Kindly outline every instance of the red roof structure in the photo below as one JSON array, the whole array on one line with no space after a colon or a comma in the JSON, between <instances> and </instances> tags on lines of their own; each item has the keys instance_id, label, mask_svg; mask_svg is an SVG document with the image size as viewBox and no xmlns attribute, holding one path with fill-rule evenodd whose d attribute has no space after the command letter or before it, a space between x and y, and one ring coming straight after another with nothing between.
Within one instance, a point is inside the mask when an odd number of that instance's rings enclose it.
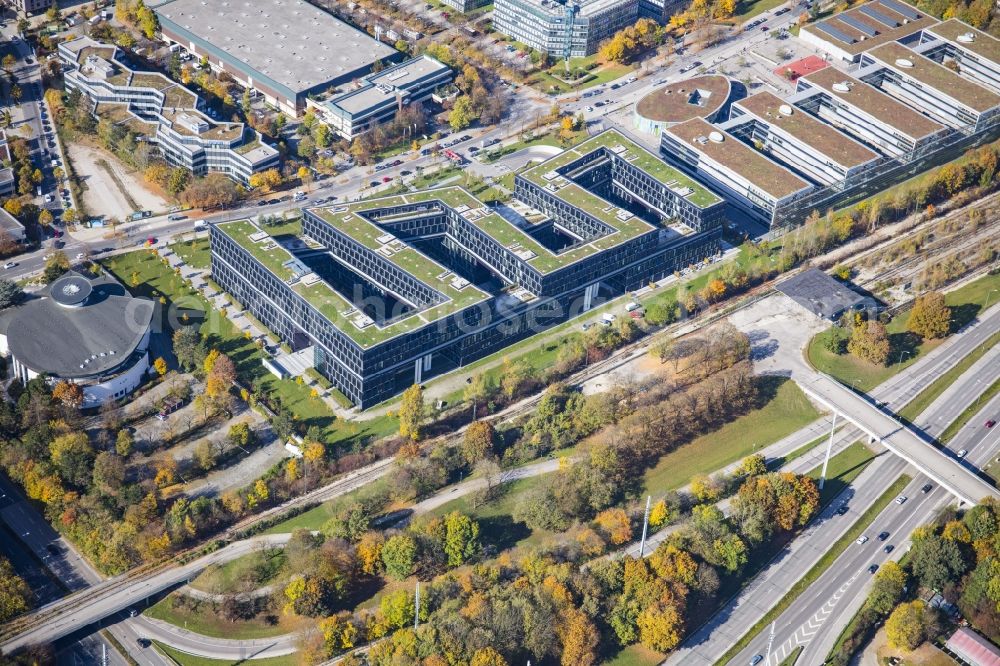
<instances>
[{"instance_id":1,"label":"red roof structure","mask_svg":"<svg viewBox=\"0 0 1000 666\"><path fill-rule=\"evenodd\" d=\"M818 56L811 55L803 58L780 66L773 70L776 75L788 78L793 81L802 76L821 70L828 66L827 62Z\"/></svg>"},{"instance_id":2,"label":"red roof structure","mask_svg":"<svg viewBox=\"0 0 1000 666\"><path fill-rule=\"evenodd\" d=\"M966 627L960 627L948 640L945 647L962 661L972 666L1000 666L1000 650L988 640Z\"/></svg>"}]
</instances>

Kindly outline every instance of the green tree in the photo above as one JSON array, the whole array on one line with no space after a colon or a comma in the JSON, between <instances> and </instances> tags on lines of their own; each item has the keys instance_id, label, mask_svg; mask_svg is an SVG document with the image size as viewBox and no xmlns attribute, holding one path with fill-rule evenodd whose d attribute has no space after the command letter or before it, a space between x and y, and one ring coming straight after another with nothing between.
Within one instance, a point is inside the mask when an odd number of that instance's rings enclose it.
<instances>
[{"instance_id":1,"label":"green tree","mask_svg":"<svg viewBox=\"0 0 1000 666\"><path fill-rule=\"evenodd\" d=\"M384 595L380 603L380 608L387 624L393 629L397 629L413 625L415 610L415 597L413 592L405 589L399 589L394 592Z\"/></svg>"},{"instance_id":2,"label":"green tree","mask_svg":"<svg viewBox=\"0 0 1000 666\"><path fill-rule=\"evenodd\" d=\"M454 510L445 517L445 528L444 551L447 557L447 562L450 567L458 567L476 555L479 549L479 525L469 517Z\"/></svg>"},{"instance_id":3,"label":"green tree","mask_svg":"<svg viewBox=\"0 0 1000 666\"><path fill-rule=\"evenodd\" d=\"M132 436L126 428L118 431L116 438L115 449L119 456L126 458L129 456L133 449L134 444Z\"/></svg>"},{"instance_id":4,"label":"green tree","mask_svg":"<svg viewBox=\"0 0 1000 666\"><path fill-rule=\"evenodd\" d=\"M866 602L867 606L880 615L886 615L897 605L902 598L907 581L907 574L897 562L890 560L883 565L876 574Z\"/></svg>"},{"instance_id":5,"label":"green tree","mask_svg":"<svg viewBox=\"0 0 1000 666\"><path fill-rule=\"evenodd\" d=\"M23 296L23 290L17 283L11 280L4 279L0 279L0 311L17 303Z\"/></svg>"},{"instance_id":6,"label":"green tree","mask_svg":"<svg viewBox=\"0 0 1000 666\"><path fill-rule=\"evenodd\" d=\"M916 649L925 640L925 602L919 599L908 603L903 603L896 607L890 615L885 624L886 634L889 645L897 649L910 650Z\"/></svg>"},{"instance_id":7,"label":"green tree","mask_svg":"<svg viewBox=\"0 0 1000 666\"><path fill-rule=\"evenodd\" d=\"M382 547L381 556L387 574L391 577L401 580L413 574L417 553L417 545L413 538L405 534L398 534L388 539Z\"/></svg>"},{"instance_id":8,"label":"green tree","mask_svg":"<svg viewBox=\"0 0 1000 666\"><path fill-rule=\"evenodd\" d=\"M941 591L950 582L957 582L966 569L966 564L959 545L954 541L948 540L933 534L927 534L914 539L910 554L910 558L913 574L925 588Z\"/></svg>"},{"instance_id":9,"label":"green tree","mask_svg":"<svg viewBox=\"0 0 1000 666\"><path fill-rule=\"evenodd\" d=\"M463 95L456 99L449 115L449 123L454 131L460 131L470 126L476 117L473 108L472 102L470 97Z\"/></svg>"},{"instance_id":10,"label":"green tree","mask_svg":"<svg viewBox=\"0 0 1000 666\"><path fill-rule=\"evenodd\" d=\"M847 346L851 354L874 365L884 365L888 359L890 350L890 344L885 326L877 321L872 320L855 325Z\"/></svg>"},{"instance_id":11,"label":"green tree","mask_svg":"<svg viewBox=\"0 0 1000 666\"><path fill-rule=\"evenodd\" d=\"M403 392L399 411L399 436L415 441L419 440L421 436L421 427L425 414L425 407L422 387L416 383Z\"/></svg>"},{"instance_id":12,"label":"green tree","mask_svg":"<svg viewBox=\"0 0 1000 666\"><path fill-rule=\"evenodd\" d=\"M181 326L174 331L172 338L174 353L180 366L185 370L189 372L202 369L207 353L200 334L196 326Z\"/></svg>"},{"instance_id":13,"label":"green tree","mask_svg":"<svg viewBox=\"0 0 1000 666\"><path fill-rule=\"evenodd\" d=\"M70 267L70 262L66 254L61 251L57 251L50 256L45 265L43 272L43 278L45 282L50 283L65 273Z\"/></svg>"},{"instance_id":14,"label":"green tree","mask_svg":"<svg viewBox=\"0 0 1000 666\"><path fill-rule=\"evenodd\" d=\"M468 464L472 466L492 452L495 438L494 428L489 421L475 421L467 427L463 440L462 452Z\"/></svg>"},{"instance_id":15,"label":"green tree","mask_svg":"<svg viewBox=\"0 0 1000 666\"><path fill-rule=\"evenodd\" d=\"M946 305L944 296L939 292L929 292L916 298L907 321L907 329L925 339L943 338L950 332L951 309Z\"/></svg>"}]
</instances>

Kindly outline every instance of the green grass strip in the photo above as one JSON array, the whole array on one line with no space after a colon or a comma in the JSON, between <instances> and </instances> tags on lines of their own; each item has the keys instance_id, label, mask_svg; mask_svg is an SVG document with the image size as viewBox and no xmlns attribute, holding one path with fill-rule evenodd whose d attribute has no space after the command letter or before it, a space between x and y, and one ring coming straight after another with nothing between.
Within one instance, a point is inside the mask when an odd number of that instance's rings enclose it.
<instances>
[{"instance_id":1,"label":"green grass strip","mask_svg":"<svg viewBox=\"0 0 1000 666\"><path fill-rule=\"evenodd\" d=\"M779 602L765 614L716 662L716 666L725 665L747 647L753 638L774 621L808 588L825 572L850 544L854 542L869 526L875 518L903 489L911 480L910 476L903 474L877 498L877 499L854 523L851 527L800 580L796 582Z\"/></svg>"},{"instance_id":2,"label":"green grass strip","mask_svg":"<svg viewBox=\"0 0 1000 666\"><path fill-rule=\"evenodd\" d=\"M961 412L955 420L951 422L938 439L943 444L949 442L968 422L982 407L983 404L988 404L990 400L1000 392L1000 380L997 380L987 388L976 402L969 405Z\"/></svg>"},{"instance_id":3,"label":"green grass strip","mask_svg":"<svg viewBox=\"0 0 1000 666\"><path fill-rule=\"evenodd\" d=\"M779 664L779 666L794 666L795 663L803 650L803 646L797 646L794 651Z\"/></svg>"},{"instance_id":4,"label":"green grass strip","mask_svg":"<svg viewBox=\"0 0 1000 666\"><path fill-rule=\"evenodd\" d=\"M100 634L120 655L130 666L140 666L138 662L134 659L119 641L107 630L101 630Z\"/></svg>"},{"instance_id":5,"label":"green grass strip","mask_svg":"<svg viewBox=\"0 0 1000 666\"><path fill-rule=\"evenodd\" d=\"M898 412L899 416L910 423L915 419L935 400L977 361L996 345L1000 342L1000 330L975 349L949 370L940 376L910 401Z\"/></svg>"}]
</instances>

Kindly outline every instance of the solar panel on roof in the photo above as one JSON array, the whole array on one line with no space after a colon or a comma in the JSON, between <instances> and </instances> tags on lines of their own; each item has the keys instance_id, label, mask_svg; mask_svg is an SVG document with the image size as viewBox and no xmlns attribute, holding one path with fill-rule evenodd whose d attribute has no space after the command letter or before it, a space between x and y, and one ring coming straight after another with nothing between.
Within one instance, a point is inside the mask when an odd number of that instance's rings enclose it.
<instances>
[{"instance_id":1,"label":"solar panel on roof","mask_svg":"<svg viewBox=\"0 0 1000 666\"><path fill-rule=\"evenodd\" d=\"M860 12L882 24L890 28L895 28L901 24L894 19L890 18L870 5L863 5L858 8Z\"/></svg>"},{"instance_id":2,"label":"solar panel on roof","mask_svg":"<svg viewBox=\"0 0 1000 666\"><path fill-rule=\"evenodd\" d=\"M846 34L835 27L831 26L826 22L817 23L814 27L827 34L837 40L849 44L853 44L856 40Z\"/></svg>"},{"instance_id":3,"label":"solar panel on roof","mask_svg":"<svg viewBox=\"0 0 1000 666\"><path fill-rule=\"evenodd\" d=\"M869 37L874 37L877 33L873 28L859 20L853 16L848 14L842 14L836 18L844 23L858 30Z\"/></svg>"},{"instance_id":4,"label":"solar panel on roof","mask_svg":"<svg viewBox=\"0 0 1000 666\"><path fill-rule=\"evenodd\" d=\"M912 8L904 3L893 0L879 0L880 4L911 20L916 20L920 18L920 15Z\"/></svg>"}]
</instances>

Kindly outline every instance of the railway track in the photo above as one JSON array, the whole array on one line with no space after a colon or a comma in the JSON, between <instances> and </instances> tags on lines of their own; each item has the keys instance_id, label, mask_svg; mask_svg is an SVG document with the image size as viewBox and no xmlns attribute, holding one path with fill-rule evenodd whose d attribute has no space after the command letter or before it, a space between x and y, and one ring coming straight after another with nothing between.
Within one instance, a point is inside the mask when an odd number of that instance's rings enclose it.
<instances>
[{"instance_id":1,"label":"railway track","mask_svg":"<svg viewBox=\"0 0 1000 666\"><path fill-rule=\"evenodd\" d=\"M566 383L577 386L619 367L645 353L663 334L681 335L710 325L771 295L775 285L805 269L800 267L765 282L732 301L713 306L689 320L677 323L615 350L607 358L591 364L567 378ZM83 606L101 601L122 585L140 583L166 570L207 554L203 546L182 551L166 562L141 567L81 590L8 622L0 628L0 642L5 643L55 617ZM339 496L380 478L391 470L396 459L386 458L348 474L326 485L235 523L227 531L223 540L230 540L256 525L297 508L320 503ZM513 420L530 413L544 396L540 393L524 399L488 418L495 422ZM913 265L928 260L929 251L883 271L863 284L871 284ZM898 243L899 238L889 237L860 253L851 263ZM960 247L971 247L980 241L979 236L1000 226L1000 219L978 228L975 235L965 240ZM1000 201L1000 192L977 203L955 211L947 216L959 215L969 209ZM432 441L428 445L460 438L467 425ZM952 236L933 246L936 252L957 250L946 242L955 240ZM908 230L907 235L925 229L922 223Z\"/></svg>"}]
</instances>

